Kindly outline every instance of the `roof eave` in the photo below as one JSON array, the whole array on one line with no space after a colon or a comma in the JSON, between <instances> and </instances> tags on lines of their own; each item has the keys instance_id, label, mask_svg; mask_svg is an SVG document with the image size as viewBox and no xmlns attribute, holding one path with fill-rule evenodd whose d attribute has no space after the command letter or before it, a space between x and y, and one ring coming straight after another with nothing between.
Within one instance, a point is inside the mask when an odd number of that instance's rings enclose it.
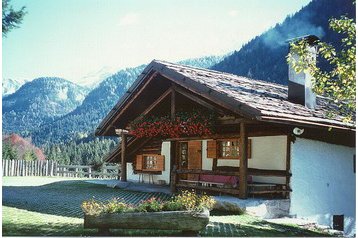
<instances>
[{"instance_id":1,"label":"roof eave","mask_svg":"<svg viewBox=\"0 0 358 238\"><path fill-rule=\"evenodd\" d=\"M98 126L95 131L95 136L112 136L114 135L108 133L108 129L106 129L110 124L111 120L119 113L117 109L124 105L129 98L131 94L135 91L148 75L150 75L152 71L154 60L143 70L143 71L137 78L130 88L127 91L119 100L109 113L108 113ZM125 128L120 128L123 129Z\"/></svg>"}]
</instances>

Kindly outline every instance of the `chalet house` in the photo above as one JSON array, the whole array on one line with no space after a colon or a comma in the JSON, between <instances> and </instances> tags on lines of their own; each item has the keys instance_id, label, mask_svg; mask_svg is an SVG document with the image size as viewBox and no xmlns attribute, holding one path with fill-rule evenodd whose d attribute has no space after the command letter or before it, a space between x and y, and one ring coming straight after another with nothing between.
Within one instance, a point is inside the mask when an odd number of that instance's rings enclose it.
<instances>
[{"instance_id":1,"label":"chalet house","mask_svg":"<svg viewBox=\"0 0 358 238\"><path fill-rule=\"evenodd\" d=\"M242 199L263 197L290 200L290 214L299 217L309 217L323 224L343 226L346 232L355 232L355 125L346 122L330 99L314 95L310 85L310 75L305 73L297 74L290 68L288 87L225 73L154 60L144 70L135 82L104 119L96 130L96 136L121 136L121 144L106 157L107 162L119 162L121 166L121 180L143 181L147 183L164 183L171 186L173 192L179 189L193 189L206 191L210 193L231 194Z\"/></svg>"}]
</instances>

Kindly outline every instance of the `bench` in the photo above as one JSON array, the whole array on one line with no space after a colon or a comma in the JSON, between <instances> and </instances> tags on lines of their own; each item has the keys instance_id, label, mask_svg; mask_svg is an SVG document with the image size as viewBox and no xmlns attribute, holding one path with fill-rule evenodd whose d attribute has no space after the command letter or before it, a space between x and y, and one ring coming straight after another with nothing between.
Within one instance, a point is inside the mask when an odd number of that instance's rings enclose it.
<instances>
[{"instance_id":1,"label":"bench","mask_svg":"<svg viewBox=\"0 0 358 238\"><path fill-rule=\"evenodd\" d=\"M195 185L199 185L207 187L221 187L230 186L231 188L235 188L237 187L239 182L239 178L237 176L219 175L210 175L200 174L198 180L187 180L183 179L178 182L182 182ZM248 182L252 184L252 176L248 176Z\"/></svg>"}]
</instances>

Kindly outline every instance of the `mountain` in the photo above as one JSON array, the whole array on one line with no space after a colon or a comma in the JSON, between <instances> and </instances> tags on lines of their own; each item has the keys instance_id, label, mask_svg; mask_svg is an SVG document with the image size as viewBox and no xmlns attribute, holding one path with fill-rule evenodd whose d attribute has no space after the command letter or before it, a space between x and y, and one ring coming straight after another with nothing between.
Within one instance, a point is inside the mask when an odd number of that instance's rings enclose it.
<instances>
[{"instance_id":1,"label":"mountain","mask_svg":"<svg viewBox=\"0 0 358 238\"><path fill-rule=\"evenodd\" d=\"M283 84L287 84L288 78L288 66L285 58L288 52L288 44L287 40L297 37L312 34L317 35L323 42L331 42L335 47L340 47L340 38L338 34L329 29L328 24L329 19L333 17L338 18L342 15L346 15L351 18L356 18L355 7L352 3L352 0L314 0L292 16L288 16L281 24L279 24L253 39L246 44L239 50L228 56L210 69L231 73L242 76ZM322 62L319 66L325 68L329 67Z\"/></svg>"},{"instance_id":2,"label":"mountain","mask_svg":"<svg viewBox=\"0 0 358 238\"><path fill-rule=\"evenodd\" d=\"M17 90L25 83L27 82L18 80L11 79L3 79L2 84L2 97L6 96L13 93Z\"/></svg>"},{"instance_id":3,"label":"mountain","mask_svg":"<svg viewBox=\"0 0 358 238\"><path fill-rule=\"evenodd\" d=\"M81 105L71 112L63 116L52 122L43 125L32 133L32 139L36 144L41 145L48 143L59 143L70 140L80 140L84 139L89 140L94 137L94 130L105 116L113 107L120 98L144 69L147 65L143 65L133 68L128 68L121 70L102 81L97 87L88 94ZM219 56L209 56L205 57L192 59L181 61L182 64L205 68L209 67L220 61L223 58Z\"/></svg>"},{"instance_id":4,"label":"mountain","mask_svg":"<svg viewBox=\"0 0 358 238\"><path fill-rule=\"evenodd\" d=\"M3 98L2 105L3 132L6 133L21 132L22 135L26 135L32 130L38 127L43 123L52 121L56 118L70 112L82 103L87 93L86 89L62 78L41 77L26 83L22 86L14 93Z\"/></svg>"},{"instance_id":5,"label":"mountain","mask_svg":"<svg viewBox=\"0 0 358 238\"><path fill-rule=\"evenodd\" d=\"M185 65L190 66L201 68L209 68L221 61L226 56L205 56L203 57L193 58L180 61L177 62L177 63Z\"/></svg>"},{"instance_id":6,"label":"mountain","mask_svg":"<svg viewBox=\"0 0 358 238\"><path fill-rule=\"evenodd\" d=\"M93 71L88 73L84 76L80 78L77 82L79 85L84 86L88 88L93 89L98 86L100 82L109 77L116 71L110 67L102 67L102 68L96 71Z\"/></svg>"}]
</instances>

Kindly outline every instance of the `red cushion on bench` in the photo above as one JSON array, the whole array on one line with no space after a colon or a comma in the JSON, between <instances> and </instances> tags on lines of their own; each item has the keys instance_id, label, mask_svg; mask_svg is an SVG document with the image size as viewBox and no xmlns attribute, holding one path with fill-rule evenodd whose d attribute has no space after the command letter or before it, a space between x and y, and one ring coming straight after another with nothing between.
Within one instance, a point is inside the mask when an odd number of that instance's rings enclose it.
<instances>
[{"instance_id":1,"label":"red cushion on bench","mask_svg":"<svg viewBox=\"0 0 358 238\"><path fill-rule=\"evenodd\" d=\"M221 183L234 185L238 184L239 180L240 179L236 176L218 175L209 175L201 174L199 180L205 182ZM248 183L252 183L252 176L249 175L247 179Z\"/></svg>"},{"instance_id":2,"label":"red cushion on bench","mask_svg":"<svg viewBox=\"0 0 358 238\"><path fill-rule=\"evenodd\" d=\"M235 176L217 175L207 175L201 174L200 177L200 181L208 182L219 183L227 184L236 185L238 181L238 178Z\"/></svg>"}]
</instances>

